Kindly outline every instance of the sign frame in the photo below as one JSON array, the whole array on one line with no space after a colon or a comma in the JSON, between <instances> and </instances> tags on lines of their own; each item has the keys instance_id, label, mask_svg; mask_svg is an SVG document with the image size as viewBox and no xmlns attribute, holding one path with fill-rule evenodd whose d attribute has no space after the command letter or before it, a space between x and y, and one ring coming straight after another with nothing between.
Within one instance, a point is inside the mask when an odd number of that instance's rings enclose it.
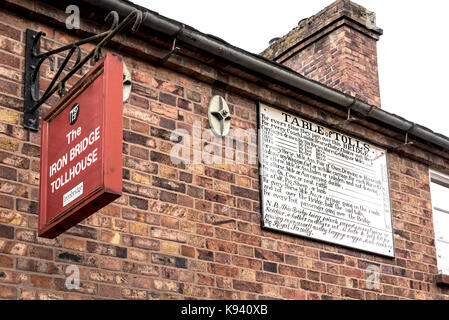
<instances>
[{"instance_id":1,"label":"sign frame","mask_svg":"<svg viewBox=\"0 0 449 320\"><path fill-rule=\"evenodd\" d=\"M396 259L396 250L394 234L394 228L393 211L391 197L391 184L389 170L389 158L387 149L377 144L363 138L359 138L352 135L344 133L345 136L355 139L360 139L369 142L369 144L384 151L385 155L387 175L387 186L389 198L389 202L392 236L392 254L390 255L385 254L361 248L353 247L343 244L296 233L289 231L274 228L266 226L264 220L265 205L263 191L263 175L262 177L263 170L262 157L263 153L262 146L262 139L261 108L265 106L279 111L288 113L292 115L328 129L330 129L329 125L320 122L301 115L296 111L276 106L262 101L258 101L256 114L257 118L258 138L258 153L259 187L259 191L261 215L260 214L261 229L264 230L281 234L286 234L291 236L303 238L309 241L313 241L325 244L365 253L377 255L385 258L392 259Z\"/></svg>"},{"instance_id":2,"label":"sign frame","mask_svg":"<svg viewBox=\"0 0 449 320\"><path fill-rule=\"evenodd\" d=\"M121 57L108 53L80 80L73 86L71 90L52 107L42 118L40 180L40 191L38 236L53 239L122 195L122 165L123 131L123 61ZM95 92L103 97L102 104L88 107L101 108L101 166L100 181L96 181L93 191L74 200L65 208L50 219L48 210L49 156L49 125L66 109L72 107L72 103L84 93L93 83L101 82L103 92Z\"/></svg>"}]
</instances>

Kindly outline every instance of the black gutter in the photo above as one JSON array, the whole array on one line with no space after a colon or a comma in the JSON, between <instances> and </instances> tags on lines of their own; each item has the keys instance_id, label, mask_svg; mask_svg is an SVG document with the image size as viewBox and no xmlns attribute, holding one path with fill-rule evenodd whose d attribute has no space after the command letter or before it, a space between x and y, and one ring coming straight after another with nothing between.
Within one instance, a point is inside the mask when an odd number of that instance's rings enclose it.
<instances>
[{"instance_id":1,"label":"black gutter","mask_svg":"<svg viewBox=\"0 0 449 320\"><path fill-rule=\"evenodd\" d=\"M143 9L143 16L142 25L146 27L171 37L176 37L180 41L228 61L241 67L305 92L319 97L328 101L357 112L394 128L441 147L449 152L449 138L405 119L333 89L327 87L317 82L310 80L287 68L256 55L230 45L211 36L202 33L192 28L185 26L179 22L164 17L156 13ZM85 2L108 11L116 10L121 17L126 16L134 10L143 8L132 3L115 0L99 0L93 1L81 0Z\"/></svg>"}]
</instances>

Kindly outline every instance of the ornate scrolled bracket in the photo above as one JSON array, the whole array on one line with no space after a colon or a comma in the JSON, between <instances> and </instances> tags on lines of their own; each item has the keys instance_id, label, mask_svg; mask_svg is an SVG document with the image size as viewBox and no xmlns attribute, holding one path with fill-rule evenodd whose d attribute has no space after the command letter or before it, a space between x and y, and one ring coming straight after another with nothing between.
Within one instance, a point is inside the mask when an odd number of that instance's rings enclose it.
<instances>
[{"instance_id":1,"label":"ornate scrolled bracket","mask_svg":"<svg viewBox=\"0 0 449 320\"><path fill-rule=\"evenodd\" d=\"M46 36L44 32L38 32L28 29L26 33L26 48L24 110L24 127L31 130L37 131L39 127L39 117L38 108L43 104L56 92L62 97L65 93L65 83L88 62L92 58L97 62L101 57L101 50L117 33L121 31L133 21L135 21L131 29L134 33L137 31L142 21L142 12L138 10L134 10L120 23L118 12L112 11L106 16L105 21L111 25L108 31L99 34L45 53L40 53L40 44L42 36ZM39 97L40 85L40 69L44 61L48 59L52 72L54 69L54 55L69 50L69 51L49 85L41 97ZM91 42L99 42L93 50L91 50L83 59L80 46ZM76 51L77 55L72 68L68 68L67 65ZM58 83L58 80L64 70L68 71Z\"/></svg>"}]
</instances>

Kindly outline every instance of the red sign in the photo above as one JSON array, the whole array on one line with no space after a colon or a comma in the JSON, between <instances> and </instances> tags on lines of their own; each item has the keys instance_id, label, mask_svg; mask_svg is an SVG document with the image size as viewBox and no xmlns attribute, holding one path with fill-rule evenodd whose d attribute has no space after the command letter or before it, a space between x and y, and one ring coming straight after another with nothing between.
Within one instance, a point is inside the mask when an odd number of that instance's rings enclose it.
<instances>
[{"instance_id":1,"label":"red sign","mask_svg":"<svg viewBox=\"0 0 449 320\"><path fill-rule=\"evenodd\" d=\"M43 118L42 123L39 224L39 237L53 238L70 228L119 197L122 190L122 127L123 63L120 57L108 54L65 95Z\"/></svg>"}]
</instances>

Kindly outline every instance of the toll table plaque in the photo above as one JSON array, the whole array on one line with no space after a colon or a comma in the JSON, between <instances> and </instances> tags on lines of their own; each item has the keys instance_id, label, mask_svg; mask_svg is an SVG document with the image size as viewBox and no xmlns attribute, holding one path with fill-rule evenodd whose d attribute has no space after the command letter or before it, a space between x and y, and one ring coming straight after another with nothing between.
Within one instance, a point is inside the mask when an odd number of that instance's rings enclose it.
<instances>
[{"instance_id":1,"label":"toll table plaque","mask_svg":"<svg viewBox=\"0 0 449 320\"><path fill-rule=\"evenodd\" d=\"M259 103L259 144L262 211L262 223L265 228L302 236L390 257L394 257L394 248L386 151L371 144L264 104Z\"/></svg>"}]
</instances>

